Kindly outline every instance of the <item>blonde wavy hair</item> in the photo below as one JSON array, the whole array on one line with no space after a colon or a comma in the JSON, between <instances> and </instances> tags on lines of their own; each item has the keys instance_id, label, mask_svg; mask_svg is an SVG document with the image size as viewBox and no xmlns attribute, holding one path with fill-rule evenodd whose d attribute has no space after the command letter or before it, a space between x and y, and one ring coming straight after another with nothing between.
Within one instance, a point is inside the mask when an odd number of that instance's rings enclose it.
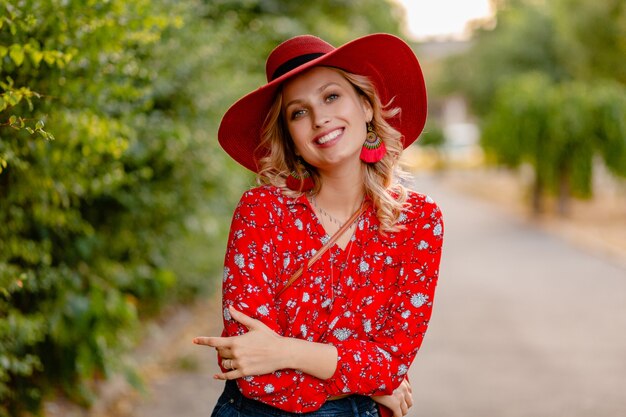
<instances>
[{"instance_id":1,"label":"blonde wavy hair","mask_svg":"<svg viewBox=\"0 0 626 417\"><path fill-rule=\"evenodd\" d=\"M386 120L399 114L400 108L389 107L391 103L382 104L373 84L366 76L352 74L337 68L332 68L346 78L359 94L368 100L373 110L373 118L371 122L373 129L385 144L387 151L382 160L373 164L365 163L364 187L366 195L371 198L379 221L381 233L398 231L402 228L397 224L402 210L406 206L407 190L397 181L404 175L397 165L403 148L402 135L388 123ZM257 183L261 185L270 184L280 188L284 195L297 198L303 193L286 188L286 178L293 170L299 175L303 175L302 166L298 163L294 144L287 129L282 110L282 93L280 89L265 120L261 134L260 148L269 150L265 157L260 159ZM311 192L316 195L321 187L320 178L315 168L304 162L306 170L310 173L315 185Z\"/></svg>"}]
</instances>

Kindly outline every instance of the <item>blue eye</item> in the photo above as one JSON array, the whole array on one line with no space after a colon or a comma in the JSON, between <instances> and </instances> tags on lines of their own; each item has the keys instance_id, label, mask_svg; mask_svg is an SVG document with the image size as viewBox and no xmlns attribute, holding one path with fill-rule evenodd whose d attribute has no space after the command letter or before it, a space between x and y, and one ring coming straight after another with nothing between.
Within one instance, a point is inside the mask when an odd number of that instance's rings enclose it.
<instances>
[{"instance_id":1,"label":"blue eye","mask_svg":"<svg viewBox=\"0 0 626 417\"><path fill-rule=\"evenodd\" d=\"M330 94L326 97L326 101L329 102L335 101L335 100L339 98L339 95L334 93L331 94Z\"/></svg>"},{"instance_id":2,"label":"blue eye","mask_svg":"<svg viewBox=\"0 0 626 417\"><path fill-rule=\"evenodd\" d=\"M296 119L302 117L306 114L306 111L304 110L297 110L291 113L291 119Z\"/></svg>"}]
</instances>

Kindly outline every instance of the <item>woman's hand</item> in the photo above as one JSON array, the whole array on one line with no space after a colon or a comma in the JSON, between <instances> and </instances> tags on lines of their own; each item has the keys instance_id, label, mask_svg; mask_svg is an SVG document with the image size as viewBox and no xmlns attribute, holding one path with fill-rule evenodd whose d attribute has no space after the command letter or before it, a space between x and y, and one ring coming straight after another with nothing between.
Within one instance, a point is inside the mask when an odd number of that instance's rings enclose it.
<instances>
[{"instance_id":1,"label":"woman's hand","mask_svg":"<svg viewBox=\"0 0 626 417\"><path fill-rule=\"evenodd\" d=\"M215 347L222 361L222 367L230 369L230 371L215 374L213 378L223 380L236 379L244 376L268 374L284 368L285 355L283 350L284 338L276 333L260 321L252 318L236 310L231 306L229 310L232 318L248 328L248 332L242 335L229 337L197 337L192 341L196 344Z\"/></svg>"},{"instance_id":2,"label":"woman's hand","mask_svg":"<svg viewBox=\"0 0 626 417\"><path fill-rule=\"evenodd\" d=\"M409 409L413 404L412 393L412 389L408 380L404 379L398 388L395 389L391 395L379 396L372 396L371 398L376 402L390 409L393 413L393 417L402 417L406 415Z\"/></svg>"}]
</instances>

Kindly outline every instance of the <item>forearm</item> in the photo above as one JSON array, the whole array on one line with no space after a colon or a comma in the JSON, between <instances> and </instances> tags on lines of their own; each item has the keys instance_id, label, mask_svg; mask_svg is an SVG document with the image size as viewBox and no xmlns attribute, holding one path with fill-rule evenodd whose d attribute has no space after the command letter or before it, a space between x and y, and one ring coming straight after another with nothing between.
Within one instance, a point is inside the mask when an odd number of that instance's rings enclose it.
<instances>
[{"instance_id":1,"label":"forearm","mask_svg":"<svg viewBox=\"0 0 626 417\"><path fill-rule=\"evenodd\" d=\"M295 338L284 338L285 367L289 369L295 369L320 379L324 380L330 378L336 371L338 354L335 347L329 344L311 342Z\"/></svg>"}]
</instances>

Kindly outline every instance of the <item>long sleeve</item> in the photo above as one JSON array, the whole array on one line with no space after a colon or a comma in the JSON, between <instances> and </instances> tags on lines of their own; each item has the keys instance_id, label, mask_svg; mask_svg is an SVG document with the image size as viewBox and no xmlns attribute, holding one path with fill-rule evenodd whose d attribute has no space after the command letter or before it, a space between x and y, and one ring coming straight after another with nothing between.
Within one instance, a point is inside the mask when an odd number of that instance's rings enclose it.
<instances>
[{"instance_id":1,"label":"long sleeve","mask_svg":"<svg viewBox=\"0 0 626 417\"><path fill-rule=\"evenodd\" d=\"M288 268L293 260L290 253L280 253L278 242L289 239L288 233L280 226L285 214L280 206L265 198L257 192L247 192L242 198L234 214L225 260L223 280L223 296L224 336L242 335L247 330L230 317L227 306L232 305L244 313L263 322L278 334L283 335L275 305L274 297L281 269ZM287 369L270 374L241 378L236 381L243 395L282 409L294 412L306 412L318 409L327 399L322 380L298 371Z\"/></svg>"},{"instance_id":2,"label":"long sleeve","mask_svg":"<svg viewBox=\"0 0 626 417\"><path fill-rule=\"evenodd\" d=\"M393 287L390 303L383 309L378 309L375 314L382 324L379 329L368 329L368 319L363 326L365 332L371 335L367 338L341 340L346 337L346 330L339 327L331 328L335 341L331 342L338 350L339 357L336 373L325 383L328 395L336 395L344 393L358 393L364 395L377 395L390 394L401 382L408 370L423 340L432 311L434 293L437 282L443 237L443 225L440 209L427 197L415 207L410 219L404 222L406 233L397 234L396 242L403 254L397 280Z\"/></svg>"}]
</instances>

